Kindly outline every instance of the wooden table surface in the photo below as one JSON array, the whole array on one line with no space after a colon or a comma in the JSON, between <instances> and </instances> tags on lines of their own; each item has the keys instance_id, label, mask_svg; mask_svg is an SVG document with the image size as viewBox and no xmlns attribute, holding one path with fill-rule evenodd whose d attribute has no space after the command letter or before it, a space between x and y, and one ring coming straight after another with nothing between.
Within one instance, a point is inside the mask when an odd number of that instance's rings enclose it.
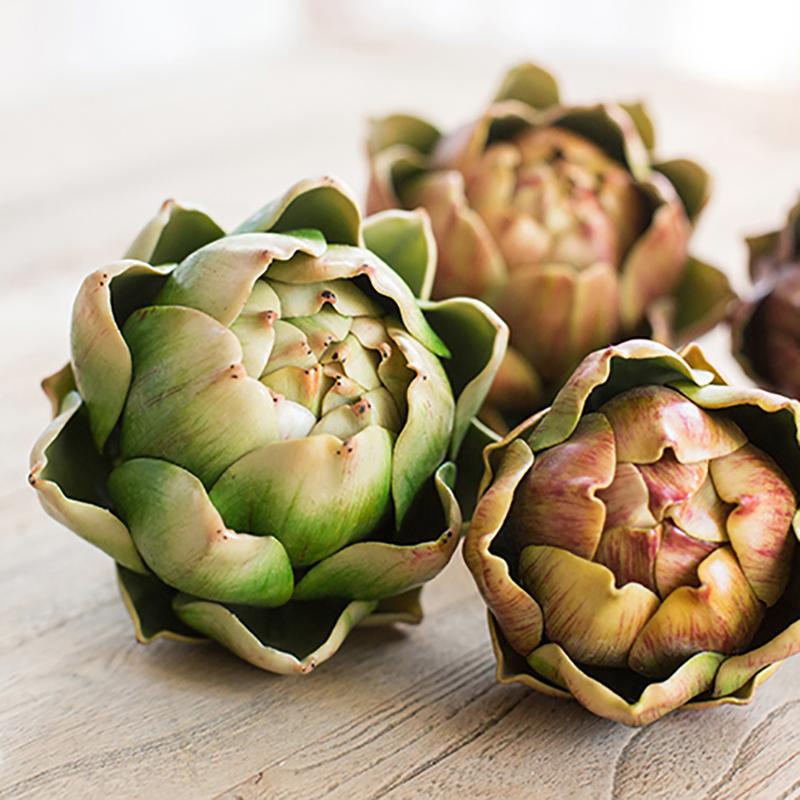
<instances>
[{"instance_id":1,"label":"wooden table surface","mask_svg":"<svg viewBox=\"0 0 800 800\"><path fill-rule=\"evenodd\" d=\"M307 44L297 50L209 60L207 64L90 89L75 89L0 108L0 214L3 284L0 330L3 388L0 394L0 496L5 513L0 554L0 798L361 798L466 797L675 798L781 798L800 797L800 658L783 666L748 707L677 712L644 730L628 729L591 716L578 706L495 684L483 609L459 556L423 594L428 616L418 628L355 631L337 656L307 678L283 678L260 672L213 645L190 646L167 641L138 646L116 590L111 561L45 516L25 482L27 453L49 413L37 381L65 361L71 299L83 274L118 255L139 227L168 195L201 203L230 226L301 176L335 172L363 192L365 175L360 146L364 114L413 107L450 123L476 109L515 54L424 48L339 48ZM697 254L724 265L741 288L745 256L740 237L779 220L800 186L800 122L796 92L757 92L699 84L678 76L548 55L570 98L647 96L659 125L662 154L692 154L713 168L718 190L697 234ZM710 351L725 354L723 333L710 339Z\"/></svg>"}]
</instances>

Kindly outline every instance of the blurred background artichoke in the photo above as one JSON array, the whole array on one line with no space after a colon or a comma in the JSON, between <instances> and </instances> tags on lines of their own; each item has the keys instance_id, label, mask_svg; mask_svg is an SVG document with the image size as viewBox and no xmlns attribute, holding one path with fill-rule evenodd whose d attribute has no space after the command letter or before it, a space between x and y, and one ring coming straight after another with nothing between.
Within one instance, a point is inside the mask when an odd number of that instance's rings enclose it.
<instances>
[{"instance_id":1,"label":"blurred background artichoke","mask_svg":"<svg viewBox=\"0 0 800 800\"><path fill-rule=\"evenodd\" d=\"M433 297L465 294L487 300L510 325L512 344L491 392L485 418L499 428L503 417L510 422L549 402L561 384L584 355L595 348L638 334L675 344L700 335L723 317L732 296L726 277L715 268L687 255L692 228L709 196L709 176L698 164L687 159L659 160L654 155L655 131L644 106L638 103L572 106L562 103L556 81L547 71L527 62L508 71L490 106L474 121L445 136L425 120L401 113L372 121L369 134L370 182L367 205L370 212L392 207L428 209L441 253Z\"/></svg>"},{"instance_id":2,"label":"blurred background artichoke","mask_svg":"<svg viewBox=\"0 0 800 800\"><path fill-rule=\"evenodd\" d=\"M800 201L789 211L783 229L748 238L749 270L753 285L744 301L738 304L731 318L733 352L742 367L753 380L763 387L800 399Z\"/></svg>"}]
</instances>

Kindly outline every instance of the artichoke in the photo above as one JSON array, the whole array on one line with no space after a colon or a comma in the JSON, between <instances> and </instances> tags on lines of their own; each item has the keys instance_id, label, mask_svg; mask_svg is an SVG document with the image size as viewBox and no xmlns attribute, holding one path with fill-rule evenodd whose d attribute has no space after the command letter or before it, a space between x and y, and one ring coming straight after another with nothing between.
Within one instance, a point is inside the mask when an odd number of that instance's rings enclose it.
<instances>
[{"instance_id":1,"label":"artichoke","mask_svg":"<svg viewBox=\"0 0 800 800\"><path fill-rule=\"evenodd\" d=\"M747 239L750 275L754 285L750 298L738 304L732 315L732 343L734 354L748 375L763 387L800 399L800 201L789 211L784 229Z\"/></svg>"},{"instance_id":2,"label":"artichoke","mask_svg":"<svg viewBox=\"0 0 800 800\"><path fill-rule=\"evenodd\" d=\"M419 587L443 569L457 545L462 515L454 493L455 457L501 361L508 332L503 322L478 300L460 298L425 303L435 268L435 246L425 213L390 212L362 222L352 196L332 178L302 181L228 235L204 213L167 201L123 258L87 276L73 306L70 364L43 382L56 416L32 450L30 479L46 512L115 559L122 596L142 643L160 636L182 639L213 638L255 666L281 673L306 673L333 654L355 624L420 620Z\"/></svg>"},{"instance_id":3,"label":"artichoke","mask_svg":"<svg viewBox=\"0 0 800 800\"><path fill-rule=\"evenodd\" d=\"M445 137L427 121L408 115L393 115L373 121L368 140L371 174L367 206L370 212L396 207L428 209L439 248L439 266L433 289L434 298L463 294L486 300L510 325L511 344L490 395L491 408L512 421L547 403L584 355L597 348L633 336L647 336L669 343L687 341L722 319L732 295L724 274L686 254L692 227L708 198L709 180L705 170L690 160L654 161L654 128L642 104L561 105L555 78L534 64L522 64L509 71L492 103L478 119Z\"/></svg>"},{"instance_id":4,"label":"artichoke","mask_svg":"<svg viewBox=\"0 0 800 800\"><path fill-rule=\"evenodd\" d=\"M787 657L800 649L800 552L795 542L800 528L796 494L800 488L800 403L762 390L727 386L694 344L680 355L653 341L633 340L589 354L555 397L552 407L530 417L499 442L483 451L486 468L481 495L465 540L464 557L489 608L489 621L501 683L517 682L554 697L571 697L596 714L631 725L644 725L681 706L748 702L756 687Z\"/></svg>"}]
</instances>

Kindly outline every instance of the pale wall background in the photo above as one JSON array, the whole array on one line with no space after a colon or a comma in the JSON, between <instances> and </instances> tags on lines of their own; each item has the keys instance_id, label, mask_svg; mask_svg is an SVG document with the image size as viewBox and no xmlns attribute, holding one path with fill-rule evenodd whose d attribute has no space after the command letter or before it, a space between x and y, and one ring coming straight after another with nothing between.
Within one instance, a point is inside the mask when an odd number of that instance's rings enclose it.
<instances>
[{"instance_id":1,"label":"pale wall background","mask_svg":"<svg viewBox=\"0 0 800 800\"><path fill-rule=\"evenodd\" d=\"M332 172L345 179L363 196L366 174L362 146L365 116L400 109L419 111L445 126L468 118L490 97L504 69L522 57L540 61L559 76L566 100L645 98L657 123L661 154L694 156L713 172L716 194L700 225L694 250L727 269L739 289L745 288L743 235L776 224L800 188L800 4L795 0L762 0L752 3L705 0L640 1L442 0L136 0L1 0L0 5L0 226L7 256L0 261L0 272L13 280L33 281L44 272L63 276L63 298L47 311L57 316L65 356L68 303L82 274L117 255L164 198L172 196L201 205L230 226L302 176ZM28 310L15 309L2 323L14 326Z\"/></svg>"}]
</instances>

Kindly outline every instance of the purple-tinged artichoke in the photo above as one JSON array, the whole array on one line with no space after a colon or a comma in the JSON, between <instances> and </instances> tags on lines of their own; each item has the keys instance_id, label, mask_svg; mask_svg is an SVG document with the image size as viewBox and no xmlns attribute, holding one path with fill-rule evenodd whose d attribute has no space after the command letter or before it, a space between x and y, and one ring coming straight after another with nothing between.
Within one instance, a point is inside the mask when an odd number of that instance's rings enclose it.
<instances>
[{"instance_id":1,"label":"purple-tinged artichoke","mask_svg":"<svg viewBox=\"0 0 800 800\"><path fill-rule=\"evenodd\" d=\"M596 714L630 725L644 725L681 706L746 702L782 660L800 650L800 578L798 493L800 489L800 403L762 390L727 386L694 344L679 355L654 341L633 340L589 354L561 389L550 408L536 414L484 451L485 472L481 493L465 542L464 556L487 606L501 683L520 683L553 697L573 698Z\"/></svg>"},{"instance_id":2,"label":"purple-tinged artichoke","mask_svg":"<svg viewBox=\"0 0 800 800\"><path fill-rule=\"evenodd\" d=\"M410 115L392 115L372 122L368 140L371 175L367 206L370 213L392 207L428 209L439 248L439 265L432 295L437 298L463 294L484 299L509 323L512 343L489 398L491 406L512 420L546 404L584 355L597 348L631 336L647 336L671 344L690 340L720 321L732 296L726 277L716 269L686 254L693 224L708 199L709 179L703 168L688 160L655 161L653 126L642 104L562 105L554 78L536 65L522 64L509 71L492 103L478 119L445 136L431 124Z\"/></svg>"},{"instance_id":3,"label":"purple-tinged artichoke","mask_svg":"<svg viewBox=\"0 0 800 800\"><path fill-rule=\"evenodd\" d=\"M425 212L387 212L362 222L354 199L333 179L302 181L228 235L204 213L167 202L122 259L92 273L84 281L73 306L71 363L44 383L55 417L32 450L30 480L47 512L117 561L119 585L139 640L213 638L256 666L281 673L306 673L331 656L356 624L420 620L419 587L445 567L457 544L462 514L454 493L455 457L488 390L506 346L507 327L486 305L471 298L422 303L435 271L435 246Z\"/></svg>"},{"instance_id":4,"label":"purple-tinged artichoke","mask_svg":"<svg viewBox=\"0 0 800 800\"><path fill-rule=\"evenodd\" d=\"M800 201L789 212L783 229L747 239L750 275L754 285L750 298L740 303L732 315L732 343L734 355L751 378L761 386L800 399Z\"/></svg>"}]
</instances>

